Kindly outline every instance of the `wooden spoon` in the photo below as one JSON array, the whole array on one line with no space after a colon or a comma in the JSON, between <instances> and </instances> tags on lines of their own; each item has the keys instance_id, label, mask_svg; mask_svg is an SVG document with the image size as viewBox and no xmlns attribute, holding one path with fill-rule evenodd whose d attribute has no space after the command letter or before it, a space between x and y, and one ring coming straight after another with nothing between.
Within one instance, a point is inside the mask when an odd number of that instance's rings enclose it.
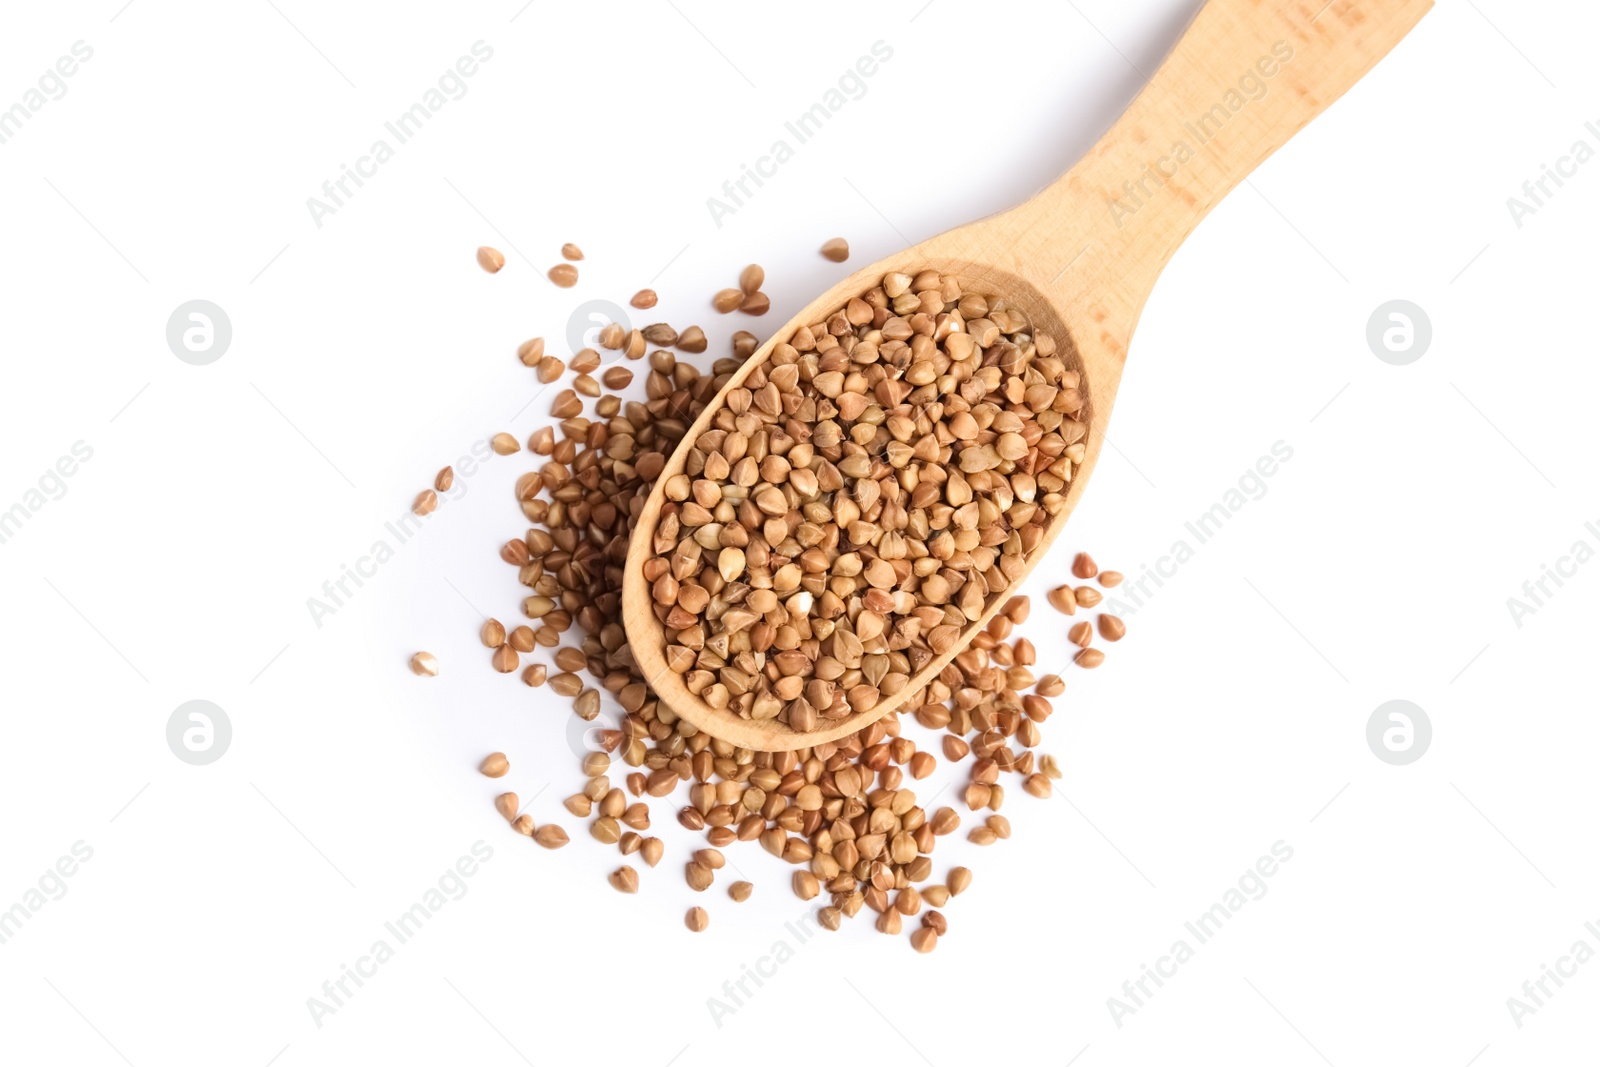
<instances>
[{"instance_id":1,"label":"wooden spoon","mask_svg":"<svg viewBox=\"0 0 1600 1067\"><path fill-rule=\"evenodd\" d=\"M900 692L871 708L802 734L775 720L755 721L712 707L693 694L664 660L665 638L643 572L662 507L666 480L683 469L691 446L733 389L801 326L821 322L893 271L913 275L924 268L958 276L966 291L1002 297L1028 314L1039 331L1050 333L1082 376L1088 404L1077 417L1090 423L1086 454L1071 483L1066 508L1053 519L1027 567L1037 566L1082 494L1100 451L1136 322L1160 272L1183 240L1223 195L1375 65L1433 5L1429 0L1210 0L1133 104L1079 163L1032 199L1007 212L946 232L858 271L825 292L770 337L716 396L688 431L660 476L637 521L625 566L623 612L627 634L638 664L661 703L696 727L738 746L773 752L831 741L865 727L923 689L1002 605L1010 592L997 595L949 653L930 661Z\"/></svg>"}]
</instances>

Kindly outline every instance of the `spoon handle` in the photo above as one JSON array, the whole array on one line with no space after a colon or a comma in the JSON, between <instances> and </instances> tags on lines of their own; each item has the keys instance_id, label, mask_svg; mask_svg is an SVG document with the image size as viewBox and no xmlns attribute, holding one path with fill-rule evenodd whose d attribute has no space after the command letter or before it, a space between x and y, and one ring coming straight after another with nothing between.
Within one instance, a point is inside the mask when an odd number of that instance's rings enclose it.
<instances>
[{"instance_id":1,"label":"spoon handle","mask_svg":"<svg viewBox=\"0 0 1600 1067\"><path fill-rule=\"evenodd\" d=\"M1208 211L1259 164L1362 77L1399 42L1433 4L1427 0L1209 0L1124 115L1076 166L1016 212L1031 241L1060 242L1046 255L1033 256L1035 284L1061 294L1084 290L1086 278L1103 297L1108 286L1119 296L1106 311L1127 313L1130 327L1166 262ZM1085 249L1067 271L1060 266Z\"/></svg>"}]
</instances>

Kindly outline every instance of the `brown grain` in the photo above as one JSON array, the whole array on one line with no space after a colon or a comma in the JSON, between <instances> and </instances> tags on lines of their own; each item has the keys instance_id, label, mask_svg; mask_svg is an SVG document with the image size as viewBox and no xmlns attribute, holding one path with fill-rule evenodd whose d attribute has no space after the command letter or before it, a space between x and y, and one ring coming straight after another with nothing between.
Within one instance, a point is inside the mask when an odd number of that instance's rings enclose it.
<instances>
[{"instance_id":1,"label":"brown grain","mask_svg":"<svg viewBox=\"0 0 1600 1067\"><path fill-rule=\"evenodd\" d=\"M542 847L549 849L558 849L566 845L569 841L568 835L563 828L555 824L545 824L537 829L533 835L534 841Z\"/></svg>"},{"instance_id":2,"label":"brown grain","mask_svg":"<svg viewBox=\"0 0 1600 1067\"><path fill-rule=\"evenodd\" d=\"M695 891L701 892L713 885L714 877L714 872L709 868L697 862L692 862L686 865L685 875L687 884Z\"/></svg>"},{"instance_id":3,"label":"brown grain","mask_svg":"<svg viewBox=\"0 0 1600 1067\"><path fill-rule=\"evenodd\" d=\"M558 393L552 402L551 415L558 419L566 419L580 414L582 410L582 403L574 390L568 389Z\"/></svg>"},{"instance_id":4,"label":"brown grain","mask_svg":"<svg viewBox=\"0 0 1600 1067\"><path fill-rule=\"evenodd\" d=\"M708 343L704 333L698 325L691 325L681 332L675 345L679 350L695 354L702 353L706 350Z\"/></svg>"}]
</instances>

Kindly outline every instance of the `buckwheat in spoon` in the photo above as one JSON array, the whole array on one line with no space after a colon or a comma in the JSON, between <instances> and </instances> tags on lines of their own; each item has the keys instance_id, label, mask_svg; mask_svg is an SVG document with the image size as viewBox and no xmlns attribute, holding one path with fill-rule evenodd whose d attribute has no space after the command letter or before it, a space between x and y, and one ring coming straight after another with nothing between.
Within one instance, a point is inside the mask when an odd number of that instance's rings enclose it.
<instances>
[{"instance_id":1,"label":"buckwheat in spoon","mask_svg":"<svg viewBox=\"0 0 1600 1067\"><path fill-rule=\"evenodd\" d=\"M1045 554L1083 493L1100 450L1136 322L1159 273L1179 245L1222 196L1375 65L1433 5L1428 0L1210 0L1139 96L1084 159L1034 198L1007 212L949 231L859 271L820 296L758 348L687 431L638 516L626 561L623 609L629 645L660 701L700 730L746 748L781 752L841 738L914 699L989 620Z\"/></svg>"}]
</instances>

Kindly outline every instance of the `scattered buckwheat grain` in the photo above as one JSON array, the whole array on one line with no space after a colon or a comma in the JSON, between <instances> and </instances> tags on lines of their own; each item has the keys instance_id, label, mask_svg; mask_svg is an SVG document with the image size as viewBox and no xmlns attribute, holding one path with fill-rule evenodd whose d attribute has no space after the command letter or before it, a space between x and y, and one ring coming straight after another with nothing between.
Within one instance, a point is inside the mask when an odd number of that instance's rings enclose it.
<instances>
[{"instance_id":1,"label":"scattered buckwheat grain","mask_svg":"<svg viewBox=\"0 0 1600 1067\"><path fill-rule=\"evenodd\" d=\"M622 569L635 519L688 428L761 342L746 330L732 336L731 355L698 369L677 355L705 351L704 331L661 323L601 333L600 347L641 360L643 400L620 399L635 374L614 365L599 375L599 354L586 349L571 360L579 379L551 400L553 423L528 437L529 469L516 480L516 505L529 527L495 543L524 588L522 610L532 624L494 633L496 667L536 653L553 659L526 667L522 680L570 701L594 748L578 760L584 786L562 803L596 840L656 868L668 849L651 822L695 841L679 855L689 887L705 892L746 842L790 864L793 892L816 903L818 924L830 931L867 910L882 932L900 934L904 918L920 918L910 943L927 953L948 930L942 907L970 886L971 872L959 866L933 884L933 850L969 820L966 836L985 845L1011 836L1003 808L1007 787L1048 798L1060 765L1036 749L1064 684L1058 672L1034 676L1041 653L1012 630L1028 618L1029 603L1013 587L1065 496L1083 453L1082 384L1066 353L1007 301L964 290L955 279L927 271L894 275L790 338L736 388L692 448L687 469L664 485L667 502L646 569L672 664L706 703L806 730L898 694L910 696L899 711L836 741L782 753L743 750L697 730L662 706L638 666L621 620ZM937 771L936 751L965 776L948 805L928 811L914 789ZM496 811L546 849L567 844L567 832L552 824L535 827L508 792L496 800ZM717 309L765 313L764 272L752 264ZM567 369L536 338L518 350L521 360L552 382ZM1071 615L1099 594L1084 585L1051 590L1050 604ZM1068 651L1088 667L1101 652L1055 641L1042 668L1059 671ZM916 693L903 694L919 667L948 652L954 657ZM641 873L625 865L607 877L622 892L638 892ZM1083 555L1073 561L1074 578L1116 584ZM508 773L506 755L494 752L479 769L492 778ZM835 238L821 250L834 263L848 258L847 243ZM1005 603L981 631L964 633L1000 597ZM709 918L697 907L684 916L690 930L704 930ZM730 899L748 900L750 882L729 884ZM925 745L909 735L911 722L936 734ZM641 289L632 305L654 307L655 292ZM1113 615L1099 615L1101 635L1120 625Z\"/></svg>"}]
</instances>

